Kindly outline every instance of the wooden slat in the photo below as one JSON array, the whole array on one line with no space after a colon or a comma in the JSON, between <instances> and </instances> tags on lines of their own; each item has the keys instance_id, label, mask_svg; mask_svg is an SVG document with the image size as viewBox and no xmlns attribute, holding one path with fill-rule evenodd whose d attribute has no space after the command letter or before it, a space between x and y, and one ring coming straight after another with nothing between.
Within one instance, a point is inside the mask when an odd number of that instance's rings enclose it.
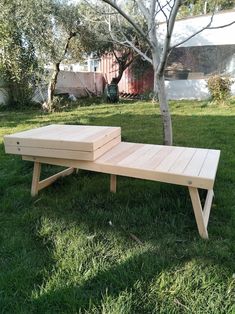
<instances>
[{"instance_id":1,"label":"wooden slat","mask_svg":"<svg viewBox=\"0 0 235 314\"><path fill-rule=\"evenodd\" d=\"M105 153L114 147L121 142L121 136L119 135L118 137L114 138L108 142L92 152L93 156L92 160L96 160L97 159Z\"/></svg>"},{"instance_id":2,"label":"wooden slat","mask_svg":"<svg viewBox=\"0 0 235 314\"><path fill-rule=\"evenodd\" d=\"M127 150L129 146L130 147L133 147L134 145L134 143L128 143L120 142L114 147L110 150L105 153L98 159L99 161L104 163L111 158L112 158L121 153Z\"/></svg>"},{"instance_id":3,"label":"wooden slat","mask_svg":"<svg viewBox=\"0 0 235 314\"><path fill-rule=\"evenodd\" d=\"M120 127L110 127L88 126L62 125L53 125L40 128L5 136L4 139L5 144L9 146L19 146L28 147L43 148L64 149L73 150L88 151L92 151L97 149L105 144L114 138L121 135L121 131Z\"/></svg>"},{"instance_id":4,"label":"wooden slat","mask_svg":"<svg viewBox=\"0 0 235 314\"><path fill-rule=\"evenodd\" d=\"M22 155L38 156L45 157L64 158L68 159L87 160L92 161L99 157L107 151L118 144L121 140L121 136L117 136L119 137L113 139L98 149L94 151L89 152L83 151L73 150L55 149L43 148L27 147L23 147L19 146L19 147L5 145L5 149L6 153L8 153Z\"/></svg>"},{"instance_id":5,"label":"wooden slat","mask_svg":"<svg viewBox=\"0 0 235 314\"><path fill-rule=\"evenodd\" d=\"M210 179L214 180L215 178L216 173L218 165L220 155L220 151L216 150L209 150L208 154L203 164L199 174L200 177L210 178Z\"/></svg>"},{"instance_id":6,"label":"wooden slat","mask_svg":"<svg viewBox=\"0 0 235 314\"><path fill-rule=\"evenodd\" d=\"M56 157L71 159L93 160L93 154L92 152L88 152L72 150L67 150L53 149L45 148L25 147L21 147L9 146L5 145L5 149L6 153L22 155L36 156L47 157L51 157L58 158Z\"/></svg>"},{"instance_id":7,"label":"wooden slat","mask_svg":"<svg viewBox=\"0 0 235 314\"><path fill-rule=\"evenodd\" d=\"M145 145L143 144L132 144L134 145L129 145L124 151L120 152L114 156L106 160L106 163L116 164L120 162L122 160L127 156L133 153L139 149L141 147Z\"/></svg>"},{"instance_id":8,"label":"wooden slat","mask_svg":"<svg viewBox=\"0 0 235 314\"><path fill-rule=\"evenodd\" d=\"M93 150L95 150L99 148L114 138L118 137L118 135L121 139L121 128L114 128L111 130L106 134L102 136L98 137L97 138L95 142L93 142Z\"/></svg>"},{"instance_id":9,"label":"wooden slat","mask_svg":"<svg viewBox=\"0 0 235 314\"><path fill-rule=\"evenodd\" d=\"M173 147L173 149L161 162L161 163L156 166L155 170L158 171L164 172L168 172L169 170L175 162L178 157L185 151L185 148L179 147Z\"/></svg>"},{"instance_id":10,"label":"wooden slat","mask_svg":"<svg viewBox=\"0 0 235 314\"><path fill-rule=\"evenodd\" d=\"M196 151L196 149L192 148L186 148L183 154L180 155L176 160L169 170L169 172L175 173L179 173L179 174L183 173L184 169L186 168L188 164L191 160Z\"/></svg>"},{"instance_id":11,"label":"wooden slat","mask_svg":"<svg viewBox=\"0 0 235 314\"><path fill-rule=\"evenodd\" d=\"M183 174L188 175L194 176L198 176L202 167L203 164L207 156L208 152L208 150L206 149L197 149L195 153L185 169L184 168Z\"/></svg>"},{"instance_id":12,"label":"wooden slat","mask_svg":"<svg viewBox=\"0 0 235 314\"><path fill-rule=\"evenodd\" d=\"M103 145L109 141L113 138L118 136L121 135L121 129L119 128L115 128L107 127L106 129L102 130L97 130L95 133L93 132L87 136L85 136L83 140L92 143L92 147L94 151L96 149Z\"/></svg>"},{"instance_id":13,"label":"wooden slat","mask_svg":"<svg viewBox=\"0 0 235 314\"><path fill-rule=\"evenodd\" d=\"M53 130L53 129L57 129L55 128L59 126L57 125L56 125L53 124L42 127L36 128L23 131L8 135L5 136L8 138L16 138L14 137L23 138L21 137L27 138L31 138L32 136L36 136L41 134L42 133L42 129L45 130L45 134L46 133Z\"/></svg>"},{"instance_id":14,"label":"wooden slat","mask_svg":"<svg viewBox=\"0 0 235 314\"><path fill-rule=\"evenodd\" d=\"M47 178L39 182L38 186L38 190L40 190L50 185L54 182L61 177L64 177L69 175L73 173L75 169L71 167L71 168L66 169Z\"/></svg>"},{"instance_id":15,"label":"wooden slat","mask_svg":"<svg viewBox=\"0 0 235 314\"><path fill-rule=\"evenodd\" d=\"M154 170L169 154L173 149L173 147L169 146L158 146L160 147L156 147L156 153L150 158L144 162L142 163L142 167L149 170Z\"/></svg>"},{"instance_id":16,"label":"wooden slat","mask_svg":"<svg viewBox=\"0 0 235 314\"><path fill-rule=\"evenodd\" d=\"M145 157L148 151L152 150L152 145L145 145L143 146L138 146L138 149L130 154L126 157L121 160L118 164L120 165L127 166L133 166L135 162Z\"/></svg>"}]
</instances>

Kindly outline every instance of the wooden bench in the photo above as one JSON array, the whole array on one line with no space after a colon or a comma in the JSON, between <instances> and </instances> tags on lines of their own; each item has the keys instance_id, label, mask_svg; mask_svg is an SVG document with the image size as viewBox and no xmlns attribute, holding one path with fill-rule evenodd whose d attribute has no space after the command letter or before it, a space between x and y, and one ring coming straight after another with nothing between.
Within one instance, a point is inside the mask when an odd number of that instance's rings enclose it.
<instances>
[{"instance_id":1,"label":"wooden bench","mask_svg":"<svg viewBox=\"0 0 235 314\"><path fill-rule=\"evenodd\" d=\"M199 233L202 238L207 239L208 237L207 227L214 193L213 188L220 154L219 150L155 145L123 142L119 141L107 149L101 156L93 160L81 160L69 157L61 157L58 149L56 157L44 156L42 152L40 156L33 154L29 151L28 155L24 154L22 147L19 152L22 156L23 160L34 161L34 166L31 192L32 196L38 195L38 191L51 184L60 177L71 174L76 169L82 169L111 174L110 189L112 192L116 192L116 176L125 176L156 181L180 185L188 187ZM41 164L48 164L68 167L67 169L44 180L40 181ZM198 190L203 189L207 191L207 195L204 206L202 208ZM120 136L115 133L115 138Z\"/></svg>"}]
</instances>

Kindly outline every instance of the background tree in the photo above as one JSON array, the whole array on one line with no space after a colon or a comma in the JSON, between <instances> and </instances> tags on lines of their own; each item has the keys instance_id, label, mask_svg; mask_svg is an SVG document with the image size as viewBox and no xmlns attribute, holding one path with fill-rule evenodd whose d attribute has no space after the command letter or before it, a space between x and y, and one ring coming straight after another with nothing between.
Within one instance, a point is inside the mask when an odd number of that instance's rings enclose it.
<instances>
[{"instance_id":1,"label":"background tree","mask_svg":"<svg viewBox=\"0 0 235 314\"><path fill-rule=\"evenodd\" d=\"M201 0L186 0L188 1L184 1L180 9L179 13L179 17L185 17L193 15L199 15L204 14L213 13L215 9L218 11L230 9L234 8L235 4L235 0L216 0L218 1L212 0L203 1Z\"/></svg>"},{"instance_id":2,"label":"background tree","mask_svg":"<svg viewBox=\"0 0 235 314\"><path fill-rule=\"evenodd\" d=\"M107 6L100 3L95 4L88 1L84 0L83 5L83 9L81 14L86 22L86 28L89 24L89 27L93 34L94 38L93 52L96 56L101 58L103 56L111 54L115 57L115 63L118 69L111 81L112 84L118 84L122 77L125 70L138 58L138 54L131 48L120 43L116 40L116 36L120 28L125 29L125 33L132 37L137 35L125 20L117 20L117 15L111 15L107 13Z\"/></svg>"},{"instance_id":3,"label":"background tree","mask_svg":"<svg viewBox=\"0 0 235 314\"><path fill-rule=\"evenodd\" d=\"M48 80L48 95L46 103L46 108L50 111L52 107L56 84L60 68L61 62L78 61L85 57L85 53L91 52L94 48L95 38L91 29L82 19L79 11L83 9L80 4L75 4L65 0L15 0L17 1L4 0L0 5L0 42L1 46L0 53L0 68L10 88L10 93L14 101L12 102L19 102L24 105L31 100L37 84L43 83ZM50 69L48 79L45 75L47 65Z\"/></svg>"},{"instance_id":4,"label":"background tree","mask_svg":"<svg viewBox=\"0 0 235 314\"><path fill-rule=\"evenodd\" d=\"M165 89L165 79L164 74L168 58L173 48L177 47L199 33L206 29L210 29L213 21L213 18L203 27L183 41L175 45L171 45L171 39L176 19L183 2L179 0L169 1L165 1L151 0L147 1L141 0L132 0L128 1L129 6L129 10L126 9L127 2L112 0L101 0L105 3L112 7L118 14L118 15L123 17L135 31L137 36L143 40L144 40L151 54L146 53L146 50L140 49L136 42L129 38L121 28L120 33L123 39L118 42L129 46L153 66L154 76L154 94L158 96L159 100L161 115L163 124L164 144L168 145L172 145L173 141L172 126L171 117ZM163 41L161 39L158 32L159 22L165 21L166 28ZM141 15L141 19L137 18Z\"/></svg>"},{"instance_id":5,"label":"background tree","mask_svg":"<svg viewBox=\"0 0 235 314\"><path fill-rule=\"evenodd\" d=\"M34 45L38 59L45 71L46 64L49 68L49 79L47 95L47 100L43 105L44 109L51 111L53 104L53 100L60 67L61 62L65 62L69 59L73 59L77 61L81 59L84 50L81 43L86 36L89 37L84 26L82 25L79 13L79 6L66 1L52 0L41 0L40 6L38 8L38 2L33 0L30 5L35 10L30 10L30 14L29 18L31 28L30 35L33 40Z\"/></svg>"},{"instance_id":6,"label":"background tree","mask_svg":"<svg viewBox=\"0 0 235 314\"><path fill-rule=\"evenodd\" d=\"M0 5L0 74L6 83L8 87L10 99L9 102L12 105L24 105L30 103L32 97L35 78L35 72L37 72L38 64L32 39L29 34L23 22L24 16L22 7L19 5L19 1L3 1Z\"/></svg>"}]
</instances>

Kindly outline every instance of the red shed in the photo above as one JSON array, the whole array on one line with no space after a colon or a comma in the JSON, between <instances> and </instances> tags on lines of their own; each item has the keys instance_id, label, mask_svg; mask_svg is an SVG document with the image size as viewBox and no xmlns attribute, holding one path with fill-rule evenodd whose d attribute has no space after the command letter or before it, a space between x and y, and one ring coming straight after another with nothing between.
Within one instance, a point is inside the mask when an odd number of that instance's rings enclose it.
<instances>
[{"instance_id":1,"label":"red shed","mask_svg":"<svg viewBox=\"0 0 235 314\"><path fill-rule=\"evenodd\" d=\"M137 94L141 94L153 91L153 70L151 69L145 70L141 73L137 73L132 68L139 65L135 62L128 67L124 72L121 80L118 84L120 93ZM108 84L111 82L112 78L118 76L118 65L114 55L110 53L105 55L101 59L100 70Z\"/></svg>"}]
</instances>

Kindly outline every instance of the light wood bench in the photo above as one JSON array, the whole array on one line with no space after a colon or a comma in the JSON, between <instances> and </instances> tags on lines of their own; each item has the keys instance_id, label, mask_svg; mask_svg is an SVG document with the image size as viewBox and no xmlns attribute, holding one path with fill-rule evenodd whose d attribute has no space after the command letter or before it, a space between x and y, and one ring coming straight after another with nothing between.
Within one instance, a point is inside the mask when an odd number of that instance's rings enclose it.
<instances>
[{"instance_id":1,"label":"light wood bench","mask_svg":"<svg viewBox=\"0 0 235 314\"><path fill-rule=\"evenodd\" d=\"M119 142L115 144L99 157L94 160L80 160L68 157L62 159L58 151L56 157L40 156L34 154L28 155L22 154L23 160L34 161L34 166L31 192L32 196L38 195L38 191L48 186L60 177L71 174L76 169L82 169L111 174L110 189L112 192L116 192L116 176L124 176L163 182L180 185L188 187L199 233L202 238L207 239L208 237L207 227L214 193L213 188L219 160L220 154L219 150L156 145ZM48 164L68 167L67 169L44 180L40 181L41 164ZM207 195L204 206L202 208L198 190L203 189L207 191Z\"/></svg>"}]
</instances>

